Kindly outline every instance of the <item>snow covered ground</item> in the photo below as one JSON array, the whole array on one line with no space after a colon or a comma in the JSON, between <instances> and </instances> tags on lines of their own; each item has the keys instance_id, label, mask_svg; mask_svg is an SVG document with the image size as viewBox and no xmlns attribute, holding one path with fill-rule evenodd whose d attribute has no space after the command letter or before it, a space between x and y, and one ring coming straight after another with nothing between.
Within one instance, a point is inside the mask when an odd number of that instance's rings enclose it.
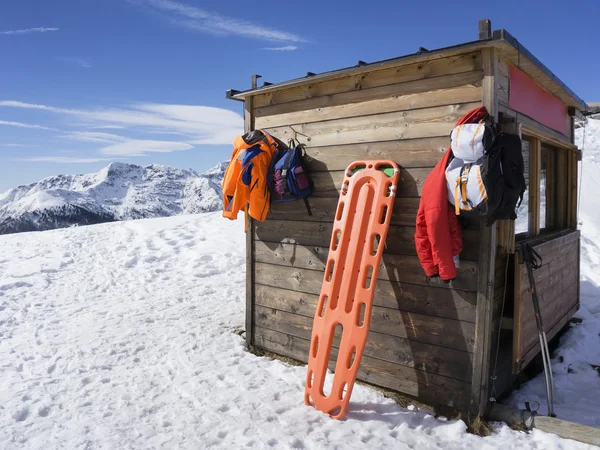
<instances>
[{"instance_id":1,"label":"snow covered ground","mask_svg":"<svg viewBox=\"0 0 600 450\"><path fill-rule=\"evenodd\" d=\"M229 222L216 213L124 222L0 237L0 449L111 449L286 448L505 449L583 449L591 447L537 431L528 434L500 426L491 437L481 438L467 433L464 422L435 419L429 412L403 408L369 388L356 386L351 401L351 410L345 421L333 420L303 404L305 368L257 357L245 351L243 338L233 332L244 327L244 236L241 222Z\"/></svg>"},{"instance_id":2,"label":"snow covered ground","mask_svg":"<svg viewBox=\"0 0 600 450\"><path fill-rule=\"evenodd\" d=\"M467 433L464 422L436 419L427 411L402 408L377 392L358 384L353 391L350 411L345 421L335 421L303 404L305 368L254 356L245 350L243 339L233 331L244 328L245 264L243 223L223 220L218 212L196 215L122 222L42 232L0 236L0 449L193 449L206 448L347 449L351 448L438 449L586 449L591 447L535 430L530 434L513 431L500 423L491 437L481 438ZM584 320L565 335L552 363L558 394L556 409L561 418L600 427L600 377L591 364L600 364L600 199L600 120L592 123L586 139L581 209L582 247L582 304L577 316ZM521 406L524 400L538 400L546 413L542 374L509 398L509 403Z\"/></svg>"}]
</instances>

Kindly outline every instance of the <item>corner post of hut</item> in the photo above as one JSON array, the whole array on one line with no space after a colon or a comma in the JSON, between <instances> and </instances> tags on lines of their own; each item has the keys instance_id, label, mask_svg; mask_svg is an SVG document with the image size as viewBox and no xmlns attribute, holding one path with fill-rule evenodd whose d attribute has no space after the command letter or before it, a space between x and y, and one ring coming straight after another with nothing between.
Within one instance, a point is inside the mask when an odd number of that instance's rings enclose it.
<instances>
[{"instance_id":1,"label":"corner post of hut","mask_svg":"<svg viewBox=\"0 0 600 450\"><path fill-rule=\"evenodd\" d=\"M476 324L475 335L475 347L473 357L473 368L471 388L471 412L483 417L487 412L489 401L490 366L492 354L492 340L494 321L494 280L497 238L497 224L488 227L481 220L480 231L479 274L477 286ZM482 104L497 123L498 120L498 102L496 82L497 76L498 57L496 47L485 47L481 49L483 73L482 88ZM479 39L483 40L491 38L491 23L489 19L479 21Z\"/></svg>"},{"instance_id":2,"label":"corner post of hut","mask_svg":"<svg viewBox=\"0 0 600 450\"><path fill-rule=\"evenodd\" d=\"M254 241L253 237L254 231L254 224L252 218L245 213L246 227L246 310L245 321L246 343L249 348L253 345L253 338L254 334L253 329L254 301ZM254 130L253 97L249 96L244 99L244 133ZM256 89L258 85L257 81L262 75L253 74L251 78L251 88Z\"/></svg>"}]
</instances>

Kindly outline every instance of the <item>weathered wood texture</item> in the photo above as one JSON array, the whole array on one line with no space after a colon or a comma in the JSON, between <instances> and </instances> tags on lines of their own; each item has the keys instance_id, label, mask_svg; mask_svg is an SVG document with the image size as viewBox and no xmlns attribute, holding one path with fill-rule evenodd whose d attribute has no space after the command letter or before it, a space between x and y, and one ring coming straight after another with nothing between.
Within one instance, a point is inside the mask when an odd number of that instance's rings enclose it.
<instances>
[{"instance_id":1,"label":"weathered wood texture","mask_svg":"<svg viewBox=\"0 0 600 450\"><path fill-rule=\"evenodd\" d=\"M396 364L380 359L369 356L363 355L358 373L358 379L416 397L430 404L442 404L461 409L466 407L465 401L469 387L469 383L400 364ZM307 363L310 340L256 326L256 345L301 362ZM332 355L330 361L330 369L335 371L335 363L337 356L337 349L332 347Z\"/></svg>"},{"instance_id":2,"label":"weathered wood texture","mask_svg":"<svg viewBox=\"0 0 600 450\"><path fill-rule=\"evenodd\" d=\"M474 292L476 287L478 274L477 263L464 261L458 271L457 279L449 283L437 283L426 278L417 258L410 256L384 253L381 271L377 285L381 284L379 280L388 279L402 283L407 283L425 286L440 287L446 289L456 289ZM291 290L297 283L306 285L308 283L315 285L318 292L322 283L322 272L317 276L305 272L303 267L297 267L293 273L285 272L286 277L292 275L293 279L280 279L279 283L285 283ZM263 267L257 264L256 270L258 278L260 269L267 271L266 276L276 276L278 268L274 267ZM261 257L269 260L269 264L281 260L275 256L262 255ZM273 247L279 244L274 242ZM281 270L286 269L282 266ZM285 276L280 274L279 277Z\"/></svg>"},{"instance_id":3,"label":"weathered wood texture","mask_svg":"<svg viewBox=\"0 0 600 450\"><path fill-rule=\"evenodd\" d=\"M446 58L442 58L378 70L374 70L330 80L325 80L255 96L254 108L260 109L267 106L309 99L316 97L324 97L339 93L359 91L382 86L391 85L417 80L424 80L440 76L480 70L481 66L480 52L474 52Z\"/></svg>"},{"instance_id":4,"label":"weathered wood texture","mask_svg":"<svg viewBox=\"0 0 600 450\"><path fill-rule=\"evenodd\" d=\"M480 232L480 250L478 270L476 320L477 325L476 338L476 346L474 351L470 407L470 411L483 417L489 401L489 382L491 351L494 321L494 279L497 239L497 225L487 226L482 225ZM499 116L496 84L498 56L495 49L482 49L483 74L482 103L487 109L489 114L497 121Z\"/></svg>"},{"instance_id":5,"label":"weathered wood texture","mask_svg":"<svg viewBox=\"0 0 600 450\"><path fill-rule=\"evenodd\" d=\"M554 336L578 308L579 304L579 273L578 268L580 253L580 231L571 231L561 236L532 247L542 256L543 265L533 272L543 321L548 340ZM515 305L513 355L513 371L516 373L522 370L533 358L540 351L537 330L526 267L524 263L518 263L515 268Z\"/></svg>"},{"instance_id":6,"label":"weathered wood texture","mask_svg":"<svg viewBox=\"0 0 600 450\"><path fill-rule=\"evenodd\" d=\"M314 146L342 145L360 143L449 136L452 129L458 119L470 110L480 105L480 101L435 107L379 114L309 123L292 124L294 129L284 125L272 128L265 128L269 133L285 141L294 136L294 130L300 133L297 137L300 142Z\"/></svg>"},{"instance_id":7,"label":"weathered wood texture","mask_svg":"<svg viewBox=\"0 0 600 450\"><path fill-rule=\"evenodd\" d=\"M510 71L508 63L500 58L499 57L498 61L496 85L497 88L498 102L503 104L507 106L509 105L510 85Z\"/></svg>"},{"instance_id":8,"label":"weathered wood texture","mask_svg":"<svg viewBox=\"0 0 600 450\"><path fill-rule=\"evenodd\" d=\"M399 312L395 310L374 306L366 354L398 364L421 367L425 370L468 381L467 371L470 367L470 358L471 354L467 351L474 332L474 324L447 320L435 320L429 316L425 317L414 313ZM269 303L266 297L261 297L255 308L255 317L256 325L310 340L313 319L313 315L307 316L275 309L268 305L264 306L259 303ZM337 334L334 344L338 344L341 334ZM315 297L313 307L318 305ZM421 340L415 339L416 334Z\"/></svg>"},{"instance_id":9,"label":"weathered wood texture","mask_svg":"<svg viewBox=\"0 0 600 450\"><path fill-rule=\"evenodd\" d=\"M467 102L479 101L481 94L480 86L481 82L481 74L478 70L470 72L402 83L370 89L313 98L296 102L266 107L255 110L257 116L256 123L258 127L267 128L297 124L319 122L328 120L358 117L363 116L441 106Z\"/></svg>"},{"instance_id":10,"label":"weathered wood texture","mask_svg":"<svg viewBox=\"0 0 600 450\"><path fill-rule=\"evenodd\" d=\"M333 222L325 222L296 221L282 220L269 220L255 225L255 237L262 241L277 243L282 242L294 242L300 245L323 247L327 250L335 236L333 236ZM415 226L390 224L386 244L386 254L416 255L416 247L414 241L414 237L416 230ZM462 261L477 261L479 254L479 230L464 229L462 233L464 249L460 256ZM323 261L326 257L326 252L324 252Z\"/></svg>"},{"instance_id":11,"label":"weathered wood texture","mask_svg":"<svg viewBox=\"0 0 600 450\"><path fill-rule=\"evenodd\" d=\"M405 169L434 167L448 148L449 142L448 136L432 138L421 138L406 140L350 144L346 145L321 147L310 146L306 147L306 156L305 161L308 169L311 173L315 172L345 170L351 162L362 159L392 159L400 166Z\"/></svg>"},{"instance_id":12,"label":"weathered wood texture","mask_svg":"<svg viewBox=\"0 0 600 450\"><path fill-rule=\"evenodd\" d=\"M252 256L254 252L254 241L253 237L254 227L254 220L249 216L244 215L244 220L247 220L247 230L245 242L246 242L246 312L245 316L246 342L248 346L253 345L253 339L254 335L253 330L254 286L255 288L254 276L254 259ZM253 98L250 97L244 101L244 133L248 132L254 129L253 102ZM252 75L252 87L255 88L257 81L257 75Z\"/></svg>"},{"instance_id":13,"label":"weathered wood texture","mask_svg":"<svg viewBox=\"0 0 600 450\"><path fill-rule=\"evenodd\" d=\"M312 325L324 276L325 263L332 238L333 222L345 169L351 162L362 159L392 159L401 167L401 177L376 288L370 331L359 375L360 379L416 396L432 403L464 407L468 405L476 327L476 297L480 240L478 222L463 231L463 249L458 278L449 284L426 277L416 255L414 239L416 216L423 182L449 146L449 134L459 117L481 104L481 56L477 53L383 70L275 91L253 97L256 127L265 129L284 141L294 137L306 145L306 164L315 190L309 201L313 216L308 215L303 202L274 203L265 222L254 222L253 249L255 296L253 313L255 345L302 361L307 360Z\"/></svg>"}]
</instances>

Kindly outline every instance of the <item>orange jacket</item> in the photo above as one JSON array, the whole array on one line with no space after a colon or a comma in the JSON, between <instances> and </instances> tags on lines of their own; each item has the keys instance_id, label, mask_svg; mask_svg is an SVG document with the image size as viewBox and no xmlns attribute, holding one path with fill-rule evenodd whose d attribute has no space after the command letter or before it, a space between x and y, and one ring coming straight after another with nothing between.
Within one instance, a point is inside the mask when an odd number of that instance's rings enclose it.
<instances>
[{"instance_id":1,"label":"orange jacket","mask_svg":"<svg viewBox=\"0 0 600 450\"><path fill-rule=\"evenodd\" d=\"M415 244L418 256L427 277L438 275L445 281L456 278L457 273L453 257L462 251L462 235L456 214L448 200L448 191L445 170L453 152L448 148L447 152L424 181L416 222ZM470 111L460 118L456 125L467 123L475 123L482 119L488 114L485 107L479 107Z\"/></svg>"},{"instance_id":2,"label":"orange jacket","mask_svg":"<svg viewBox=\"0 0 600 450\"><path fill-rule=\"evenodd\" d=\"M246 211L253 218L260 221L264 221L268 213L270 201L270 194L267 182L267 178L272 157L278 146L277 142L269 135L260 130L256 130L236 137L233 143L234 147L229 164L226 169L222 183L223 191L223 202L224 208L223 217L233 220L237 219L239 210Z\"/></svg>"}]
</instances>

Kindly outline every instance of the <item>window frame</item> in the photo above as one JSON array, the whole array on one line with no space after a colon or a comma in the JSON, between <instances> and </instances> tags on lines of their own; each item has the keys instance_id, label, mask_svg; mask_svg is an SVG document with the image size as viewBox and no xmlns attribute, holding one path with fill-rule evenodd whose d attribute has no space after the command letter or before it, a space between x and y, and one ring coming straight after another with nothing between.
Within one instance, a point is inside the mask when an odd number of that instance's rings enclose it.
<instances>
[{"instance_id":1,"label":"window frame","mask_svg":"<svg viewBox=\"0 0 600 450\"><path fill-rule=\"evenodd\" d=\"M576 153L577 147L571 143L558 141L545 135L530 127L520 124L522 140L529 143L529 158L528 213L528 231L515 234L515 241L522 242L576 228L576 192L578 170ZM565 189L559 189L552 195L554 204L550 211L547 204L545 222L552 224L541 229L541 201L540 182L543 157L553 165L555 169L550 171L550 177L546 179L546 184L551 191L561 184ZM554 159L548 156L554 151ZM548 189L545 194L548 198Z\"/></svg>"}]
</instances>

